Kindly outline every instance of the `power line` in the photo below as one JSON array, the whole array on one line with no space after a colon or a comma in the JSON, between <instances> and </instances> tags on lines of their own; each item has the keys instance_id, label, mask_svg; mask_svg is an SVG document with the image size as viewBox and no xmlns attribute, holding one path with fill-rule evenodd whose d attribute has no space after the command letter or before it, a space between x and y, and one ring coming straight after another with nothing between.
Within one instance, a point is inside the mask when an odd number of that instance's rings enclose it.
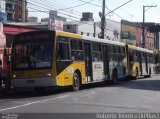
<instances>
[{"instance_id":1,"label":"power line","mask_svg":"<svg viewBox=\"0 0 160 119\"><path fill-rule=\"evenodd\" d=\"M124 19L124 18L114 12L111 12L114 14L119 17L119 18ZM88 4L98 7L102 7L102 6L90 3ZM108 8L108 7L104 7L110 11L113 11ZM80 0L78 1L84 2L86 1Z\"/></svg>"},{"instance_id":2,"label":"power line","mask_svg":"<svg viewBox=\"0 0 160 119\"><path fill-rule=\"evenodd\" d=\"M77 11L74 10L72 10L71 13L75 14L78 16L82 16L82 12L80 12L78 11L80 14L81 15L77 14ZM83 0L83 4L79 4L81 5L88 4L92 4L93 5L91 2L95 1L93 0L88 2L84 1ZM65 10L65 8L63 9L57 9L57 11L60 10ZM70 9L71 8L73 7L66 7ZM74 13L72 12L75 11L76 13ZM53 1L52 3L54 4ZM74 8L76 7L75 5ZM53 0L55 1L57 0ZM99 7L101 7L100 5ZM60 2L59 1L59 3L60 3ZM58 4L57 3L57 5L58 5ZM78 5L78 6L79 6L80 5ZM96 6L97 6L97 5L96 4ZM99 20L99 19L98 18L98 20Z\"/></svg>"},{"instance_id":3,"label":"power line","mask_svg":"<svg viewBox=\"0 0 160 119\"><path fill-rule=\"evenodd\" d=\"M88 22L84 23L85 22L82 23L81 21L77 21L73 19L69 18L68 19L76 21L74 22L79 22L83 24L94 25L89 23ZM43 11L39 10L40 11L47 14L49 13L47 11ZM38 9L30 7L29 6L30 9L37 10L38 11ZM76 18L75 17L75 19L76 19Z\"/></svg>"},{"instance_id":4,"label":"power line","mask_svg":"<svg viewBox=\"0 0 160 119\"><path fill-rule=\"evenodd\" d=\"M97 7L101 7L103 6L91 3L87 3L89 4ZM78 1L85 2L87 1L82 0L78 0Z\"/></svg>"},{"instance_id":5,"label":"power line","mask_svg":"<svg viewBox=\"0 0 160 119\"><path fill-rule=\"evenodd\" d=\"M45 10L44 12L48 14L48 10L47 13ZM94 24L90 24L88 25L92 25ZM43 12L43 11L39 11L42 12ZM76 21L79 22L81 21ZM112 32L114 32L113 30ZM35 4L34 3L34 5L35 5ZM38 7L39 7L39 6L38 5ZM45 7L45 9L46 9L46 8ZM66 14L65 13L65 15L66 15ZM68 15L67 14L67 16L68 16ZM69 18L68 17L68 19L69 19ZM78 19L79 19L79 18L78 17ZM87 22L87 24L88 24L88 23Z\"/></svg>"},{"instance_id":6,"label":"power line","mask_svg":"<svg viewBox=\"0 0 160 119\"><path fill-rule=\"evenodd\" d=\"M57 4L51 3L51 2L49 3L48 2L45 2L45 4L44 4L44 1L41 0L38 0L42 2L41 4L45 5L46 6L50 7L50 8L52 7L55 6L55 8L59 5L56 5ZM67 10L67 9L61 10L61 11L69 12L78 16L81 16L80 14L77 14L77 12L73 12L73 10ZM61 8L57 8L57 9L61 9ZM39 3L40 4L40 3ZM57 10L56 10L57 11ZM67 11L66 10L67 10Z\"/></svg>"},{"instance_id":7,"label":"power line","mask_svg":"<svg viewBox=\"0 0 160 119\"><path fill-rule=\"evenodd\" d=\"M35 4L33 3L27 2L27 3L37 7L45 9L50 11L52 9L49 9L40 5ZM72 15L68 15L68 14L57 11L57 13L71 17L81 19Z\"/></svg>"},{"instance_id":8,"label":"power line","mask_svg":"<svg viewBox=\"0 0 160 119\"><path fill-rule=\"evenodd\" d=\"M106 14L105 16L111 13L125 5L131 2L132 1L134 0L130 0L128 1L116 8Z\"/></svg>"},{"instance_id":9,"label":"power line","mask_svg":"<svg viewBox=\"0 0 160 119\"><path fill-rule=\"evenodd\" d=\"M57 7L57 6L60 6L60 8L64 8L64 7L67 7L63 5L63 3L59 2L60 1L52 0L52 1L49 1L49 3L48 4L55 5ZM81 14L82 13L76 10L76 11L74 10L76 13L80 13ZM56 2L53 2L53 1L56 1ZM56 3L59 3L59 4L56 4ZM62 7L62 5L64 6ZM57 8L58 10L59 8ZM46 1L48 1L46 0ZM72 10L72 11L74 11Z\"/></svg>"},{"instance_id":10,"label":"power line","mask_svg":"<svg viewBox=\"0 0 160 119\"><path fill-rule=\"evenodd\" d=\"M78 19L80 18L70 15L64 13L58 12L60 14L74 18ZM34 8L30 7L28 7L28 8L39 11L40 12L47 13L48 15L50 10L48 11L38 10Z\"/></svg>"},{"instance_id":11,"label":"power line","mask_svg":"<svg viewBox=\"0 0 160 119\"><path fill-rule=\"evenodd\" d=\"M132 14L131 14L127 11L123 9L120 10L126 13L130 16L132 16ZM117 5L116 6L113 2L109 2L116 7ZM136 20L138 21L137 18ZM134 16L134 18L135 18L135 17Z\"/></svg>"},{"instance_id":12,"label":"power line","mask_svg":"<svg viewBox=\"0 0 160 119\"><path fill-rule=\"evenodd\" d=\"M91 0L87 2L85 2L85 3L74 6L62 9L58 9L57 11L69 9L74 8L85 5L86 4L90 3L95 0Z\"/></svg>"},{"instance_id":13,"label":"power line","mask_svg":"<svg viewBox=\"0 0 160 119\"><path fill-rule=\"evenodd\" d=\"M38 4L45 6L46 6L46 4L40 3ZM81 15L73 13L71 13L77 16L81 16ZM37 4L37 2L33 1L31 2L33 2ZM47 3L47 7L50 7L52 6L49 6ZM58 12L57 9L56 11ZM42 0L40 0L40 1L41 1ZM45 7L45 9L46 9L46 8ZM50 8L50 10L51 10L51 9ZM63 12L63 11L62 10L62 12ZM67 13L68 13L68 12L67 11Z\"/></svg>"}]
</instances>

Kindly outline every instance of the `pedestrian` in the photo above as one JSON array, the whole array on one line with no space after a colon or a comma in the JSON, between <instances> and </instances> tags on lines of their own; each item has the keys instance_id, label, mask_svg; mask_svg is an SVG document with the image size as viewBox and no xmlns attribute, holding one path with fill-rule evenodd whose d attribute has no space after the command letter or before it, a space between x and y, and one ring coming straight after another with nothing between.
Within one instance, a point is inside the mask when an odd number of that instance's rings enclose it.
<instances>
[{"instance_id":1,"label":"pedestrian","mask_svg":"<svg viewBox=\"0 0 160 119\"><path fill-rule=\"evenodd\" d=\"M2 60L0 58L0 88L2 88Z\"/></svg>"}]
</instances>

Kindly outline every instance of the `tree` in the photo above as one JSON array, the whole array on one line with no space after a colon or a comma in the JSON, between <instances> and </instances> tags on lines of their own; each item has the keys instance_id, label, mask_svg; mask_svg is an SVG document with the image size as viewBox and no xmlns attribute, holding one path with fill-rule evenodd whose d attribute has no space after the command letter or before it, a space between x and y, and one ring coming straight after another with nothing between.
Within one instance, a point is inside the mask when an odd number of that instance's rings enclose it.
<instances>
[{"instance_id":1,"label":"tree","mask_svg":"<svg viewBox=\"0 0 160 119\"><path fill-rule=\"evenodd\" d=\"M156 65L158 63L160 63L160 52L157 52L155 55L155 61Z\"/></svg>"}]
</instances>

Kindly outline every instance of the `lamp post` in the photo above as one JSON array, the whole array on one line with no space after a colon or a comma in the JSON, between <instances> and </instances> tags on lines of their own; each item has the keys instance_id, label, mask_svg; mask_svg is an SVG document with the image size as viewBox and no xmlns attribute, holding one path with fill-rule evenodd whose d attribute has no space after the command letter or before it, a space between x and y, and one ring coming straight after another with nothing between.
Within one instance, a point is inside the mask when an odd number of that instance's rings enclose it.
<instances>
[{"instance_id":1,"label":"lamp post","mask_svg":"<svg viewBox=\"0 0 160 119\"><path fill-rule=\"evenodd\" d=\"M157 5L153 6L143 6L143 21L142 34L143 39L142 46L144 49L145 47L145 30L144 32L145 28L145 24L144 26L145 20L145 8L147 7L151 8L152 7L157 7Z\"/></svg>"}]
</instances>

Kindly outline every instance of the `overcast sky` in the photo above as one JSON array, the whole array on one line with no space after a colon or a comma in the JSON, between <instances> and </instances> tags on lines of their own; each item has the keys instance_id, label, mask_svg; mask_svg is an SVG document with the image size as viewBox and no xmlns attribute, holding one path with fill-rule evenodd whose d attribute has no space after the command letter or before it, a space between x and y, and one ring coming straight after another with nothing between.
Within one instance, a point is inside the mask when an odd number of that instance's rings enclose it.
<instances>
[{"instance_id":1,"label":"overcast sky","mask_svg":"<svg viewBox=\"0 0 160 119\"><path fill-rule=\"evenodd\" d=\"M101 7L102 5L102 0L28 0L28 4L29 16L35 16L39 18L49 17L48 12L50 10L58 10L58 15L60 16L64 16L68 18L68 20L74 20L78 21L81 17L82 12L93 12L94 17L95 21L99 21L100 19L98 13L103 10L102 9ZM143 5L147 6L156 5L158 6L156 7L150 8L146 8L145 15L145 21L148 22L153 22L160 23L160 0L134 0L129 3L115 11L115 12L108 15L105 17L116 21L120 21L121 19L138 22L142 22L143 14ZM106 13L110 12L109 11L108 8L109 9L112 10L125 3L130 0L106 0L106 6L108 9L106 9Z\"/></svg>"}]
</instances>

